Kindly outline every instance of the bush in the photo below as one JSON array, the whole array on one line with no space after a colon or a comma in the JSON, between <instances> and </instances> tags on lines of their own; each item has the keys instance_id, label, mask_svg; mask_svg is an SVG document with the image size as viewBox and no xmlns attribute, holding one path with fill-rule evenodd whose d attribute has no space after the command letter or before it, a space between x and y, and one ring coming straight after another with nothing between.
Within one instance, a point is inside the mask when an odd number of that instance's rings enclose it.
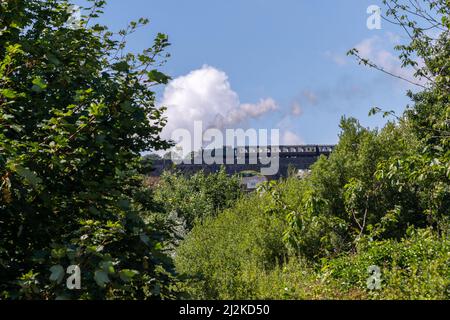
<instances>
[{"instance_id":1,"label":"bush","mask_svg":"<svg viewBox=\"0 0 450 320\"><path fill-rule=\"evenodd\" d=\"M189 285L189 291L192 297L204 299L246 299L254 296L252 283L246 273L255 270L270 270L283 260L287 253L282 238L285 227L284 216L265 212L265 207L270 199L264 195L251 195L243 198L231 209L226 210L215 217L208 217L202 222L197 223L191 232L181 244L175 258L177 271L193 278Z\"/></svg>"},{"instance_id":2,"label":"bush","mask_svg":"<svg viewBox=\"0 0 450 320\"><path fill-rule=\"evenodd\" d=\"M224 238L224 232L219 231L232 226L229 214L225 220L220 214L221 223L214 223L213 233L217 236L215 246L213 234L205 234L194 228L194 232L180 248L176 261L178 270L186 273L190 279L185 285L185 290L190 294L190 298L201 299L283 299L287 300L334 299L396 299L450 299L450 241L439 237L431 230L412 230L409 237L400 241L391 240L381 241L373 241L359 248L359 252L331 259L325 259L320 263L312 264L301 258L288 256L279 242L279 250L271 251L264 247L271 242L249 241L247 236L238 236L229 229L226 242ZM369 290L367 282L370 276L368 268L375 265L381 268L381 290ZM235 231L242 232L243 228L236 228ZM207 223L204 227L213 227ZM278 252L283 252L283 256L279 256ZM247 223L249 230L252 223ZM245 244L240 246L242 240Z\"/></svg>"},{"instance_id":3,"label":"bush","mask_svg":"<svg viewBox=\"0 0 450 320\"><path fill-rule=\"evenodd\" d=\"M411 228L408 232L408 236L401 241L391 240L367 242L359 248L359 253L324 262L322 273L325 278L330 277L336 280L341 284L342 290L347 290L353 288L363 290L367 288L367 282L369 275L368 270L369 266L378 266L381 270L381 291L369 291L370 297L376 299L450 299L450 238L440 236L430 229L415 230Z\"/></svg>"},{"instance_id":4,"label":"bush","mask_svg":"<svg viewBox=\"0 0 450 320\"><path fill-rule=\"evenodd\" d=\"M169 44L167 36L159 34L151 47L138 54L120 53L126 46L126 37L148 21L131 22L128 28L116 35L94 21L102 12L105 1L89 1L79 28L68 26L70 1L51 0L35 1L1 1L0 42L0 299L152 299L173 297L174 274L172 262L166 251L167 244L171 242L171 226L163 215L156 212L148 194L142 195L142 180L139 175L141 152L162 149L169 145L158 137L165 124L161 110L156 105L152 85L167 83L168 77L156 70L164 58L166 48ZM81 291L66 288L65 271L71 264L81 268Z\"/></svg>"},{"instance_id":5,"label":"bush","mask_svg":"<svg viewBox=\"0 0 450 320\"><path fill-rule=\"evenodd\" d=\"M307 213L302 214L301 237L295 250L288 250L290 243L283 240L290 221L285 216L294 208L302 208L309 181L292 179L276 183L270 183L242 199L233 207L197 223L177 250L175 259L177 271L186 275L189 279L185 288L192 298L201 299L448 299L450 280L450 243L448 237L430 229L415 229L411 227L402 239L373 240L364 234L349 248L340 252L332 250L347 242L338 237L339 221L330 219L330 216L316 217ZM368 268L373 265L380 266L382 274L382 291L368 290L367 281L369 277Z\"/></svg>"},{"instance_id":6,"label":"bush","mask_svg":"<svg viewBox=\"0 0 450 320\"><path fill-rule=\"evenodd\" d=\"M247 198L235 207L196 226L179 250L177 260L179 270L198 278L190 287L194 297L225 298L293 298L316 297L346 298L365 297L376 299L449 299L450 266L449 233L450 182L449 89L449 11L448 0L438 0L428 7L440 31L434 40L428 35L431 28L415 18L430 14L422 8L407 6L393 0L384 2L390 7L386 15L391 16L406 30L412 41L396 47L403 66L417 67L415 77L429 80L420 93L407 92L413 103L399 118L393 111L384 111L384 116L395 116L398 122L388 124L381 130L372 130L362 127L357 120L344 118L341 123L342 132L339 143L329 158L322 157L313 165L311 175L303 181L273 183L263 186L261 192ZM381 268L382 283L381 290L368 290L368 268L375 265ZM376 65L354 49L348 53L357 56L359 63L378 69ZM375 114L383 110L375 107L370 113ZM287 254L284 244L289 248L291 256ZM292 255L299 256L299 261L293 260ZM289 282L299 282L290 286Z\"/></svg>"},{"instance_id":7,"label":"bush","mask_svg":"<svg viewBox=\"0 0 450 320\"><path fill-rule=\"evenodd\" d=\"M155 200L161 204L167 214L175 213L180 218L185 220L188 230L192 229L197 219L201 220L215 215L220 211L232 206L242 195L239 178L236 176L229 177L226 173L223 167L219 172L210 174L199 172L191 176L184 175L179 172L164 172L159 183L155 189Z\"/></svg>"}]
</instances>

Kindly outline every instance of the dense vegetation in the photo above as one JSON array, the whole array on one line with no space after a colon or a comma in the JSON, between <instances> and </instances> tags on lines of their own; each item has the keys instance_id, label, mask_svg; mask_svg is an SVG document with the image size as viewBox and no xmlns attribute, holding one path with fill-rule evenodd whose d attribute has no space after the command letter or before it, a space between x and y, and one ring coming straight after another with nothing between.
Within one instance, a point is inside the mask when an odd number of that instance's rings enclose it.
<instances>
[{"instance_id":1,"label":"dense vegetation","mask_svg":"<svg viewBox=\"0 0 450 320\"><path fill-rule=\"evenodd\" d=\"M165 123L162 109L156 107L152 86L166 83L170 78L157 70L166 58L167 36L159 34L151 47L138 54L127 53L125 38L148 20L142 19L116 34L95 23L106 1L92 0L78 26L69 23L69 2L62 0L9 0L0 3L0 299L169 299L185 297L212 299L450 299L450 4L448 0L422 0L422 6L396 0L385 1L389 17L404 28L411 42L398 48L403 65L416 68L418 92L407 92L412 102L401 116L376 108L370 113L393 117L380 131L364 128L354 118L342 118L339 144L330 157L321 157L308 176L264 184L253 194L242 193L238 177L227 177L224 171L209 175L184 176L176 171L165 173L158 182L150 184L143 176L150 162L142 160L141 153L168 148L169 144L159 138ZM79 265L82 273L82 290L69 290L66 285L66 267ZM381 278L380 287L372 287L370 270L379 267ZM360 63L384 71L354 50L350 50Z\"/></svg>"},{"instance_id":2,"label":"dense vegetation","mask_svg":"<svg viewBox=\"0 0 450 320\"><path fill-rule=\"evenodd\" d=\"M410 137L401 126L390 124L380 132L364 129L353 119L343 120L341 141L329 159L323 157L313 166L311 175L302 180L292 178L282 182L263 185L257 193L246 196L233 207L196 225L177 251L176 264L179 271L190 275L193 280L188 285L189 293L196 298L221 299L313 299L372 298L395 299L450 298L450 244L447 213L440 222L431 220L425 213L420 214L421 190L401 190L380 174L379 166L393 156L408 156L415 151L406 143ZM379 266L382 277L382 291L367 290L370 266Z\"/></svg>"},{"instance_id":3,"label":"dense vegetation","mask_svg":"<svg viewBox=\"0 0 450 320\"><path fill-rule=\"evenodd\" d=\"M156 211L149 190L142 188L142 178L139 172L141 152L166 148L167 144L158 137L164 123L161 111L155 105L151 85L167 82L168 77L155 69L165 58L164 49L169 45L166 35L158 35L152 47L139 54L124 53L126 36L148 21L131 22L127 29L115 34L94 23L106 1L90 1L92 6L83 10L86 14L77 26L67 23L70 16L69 2L50 0L44 1L13 0L0 2L0 278L0 298L53 299L79 298L88 299L123 298L174 298L172 290L174 272L171 259L163 249L172 239L172 226L161 212ZM78 264L82 273L82 290L69 290L66 286L66 268Z\"/></svg>"},{"instance_id":4,"label":"dense vegetation","mask_svg":"<svg viewBox=\"0 0 450 320\"><path fill-rule=\"evenodd\" d=\"M413 103L401 116L375 107L370 113L374 115L379 113L395 118L380 131L361 127L356 119L343 119L341 123L342 132L338 146L329 158L322 157L312 168L311 175L302 180L291 179L262 186L258 192L244 198L234 207L195 226L177 251L176 262L178 271L188 274L193 280L187 285L190 295L197 298L222 299L268 298L273 299L345 298L406 299L450 299L450 293L450 37L450 3L446 1L424 1L423 6L393 0L386 1L388 17L404 28L411 41L409 45L397 46L403 65L414 67L419 92L407 92ZM354 48L349 53L357 58L360 63L385 72L382 68L361 56ZM380 286L371 286L375 270L382 277ZM429 29L438 29L431 37Z\"/></svg>"},{"instance_id":5,"label":"dense vegetation","mask_svg":"<svg viewBox=\"0 0 450 320\"><path fill-rule=\"evenodd\" d=\"M176 215L189 231L192 228L195 222L200 221L209 216L214 216L222 210L231 207L241 194L240 179L236 176L228 177L223 167L218 173L206 174L202 172L194 174L189 177L178 172L164 172L160 182L155 190L154 197L156 202L160 203L166 213Z\"/></svg>"}]
</instances>

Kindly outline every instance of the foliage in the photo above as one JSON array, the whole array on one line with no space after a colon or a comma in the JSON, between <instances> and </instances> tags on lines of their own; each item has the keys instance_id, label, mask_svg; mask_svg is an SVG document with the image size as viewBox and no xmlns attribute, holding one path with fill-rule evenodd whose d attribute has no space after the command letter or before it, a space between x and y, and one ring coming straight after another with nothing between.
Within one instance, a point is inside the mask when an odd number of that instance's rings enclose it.
<instances>
[{"instance_id":1,"label":"foliage","mask_svg":"<svg viewBox=\"0 0 450 320\"><path fill-rule=\"evenodd\" d=\"M288 227L283 238L292 250L312 260L317 260L322 257L339 254L354 249L361 235L378 232L380 237L401 237L409 225L424 226L427 218L418 214L412 214L411 211L419 208L419 201L417 196L411 192L401 192L387 183L375 178L379 163L387 160L394 155L407 155L414 152L414 140L407 127L390 123L380 131L363 128L356 119L344 119L340 122L342 130L339 143L329 158L322 157L312 167L311 174L300 182L295 193L283 189L279 192L272 192L272 198L275 203L274 210L283 210L288 222Z\"/></svg>"},{"instance_id":2,"label":"foliage","mask_svg":"<svg viewBox=\"0 0 450 320\"><path fill-rule=\"evenodd\" d=\"M220 213L216 218L210 217L201 224L197 224L177 250L176 262L177 270L189 277L184 286L191 298L202 299L448 299L450 261L449 250L449 237L439 236L433 229L419 229L409 228L403 239L397 240L374 240L367 236L361 238L354 252L332 253L322 260L311 261L302 257L291 255L281 239L287 224L282 211L269 209L273 207L271 196L268 192L250 195L241 201L233 208ZM369 278L368 267L373 265L380 266L382 274L382 291L369 290L366 283ZM302 182L292 179L271 188L280 191L293 192L298 189ZM307 230L307 232L318 231L318 229Z\"/></svg>"},{"instance_id":3,"label":"foliage","mask_svg":"<svg viewBox=\"0 0 450 320\"><path fill-rule=\"evenodd\" d=\"M167 83L168 77L156 70L166 57L164 51L168 44L167 36L159 34L152 47L139 54L126 53L126 37L149 20L141 19L116 34L95 22L106 1L91 0L77 28L67 22L70 17L68 1L45 0L41 1L12 0L0 2L0 298L31 299L80 298L84 299L151 298L173 298L172 286L174 274L171 260L165 252L165 245L171 241L171 226L164 216L154 212L155 206L142 184L139 173L141 152L165 148L167 144L158 137L165 123L161 110L155 106L155 97L150 86ZM79 265L82 273L82 290L67 290L61 273L70 265Z\"/></svg>"},{"instance_id":4,"label":"foliage","mask_svg":"<svg viewBox=\"0 0 450 320\"><path fill-rule=\"evenodd\" d=\"M381 270L381 290L368 292L372 299L404 299L408 300L415 299L450 299L450 238L438 235L431 229L417 230L410 228L406 237L400 241L390 240L368 242L360 246L357 254L342 257L332 260L324 260L322 271L322 278L331 278L339 282L342 290L353 288L359 288L363 290L367 288L368 268L374 265L379 266Z\"/></svg>"},{"instance_id":5,"label":"foliage","mask_svg":"<svg viewBox=\"0 0 450 320\"><path fill-rule=\"evenodd\" d=\"M301 181L290 180L283 182L266 184L256 193L236 206L197 226L180 247L177 258L177 268L181 271L198 277L189 287L195 297L240 299L245 298L266 299L345 298L402 299L449 299L450 170L449 73L450 3L446 0L423 0L422 5L417 1L386 0L388 17L404 29L411 41L407 44L398 46L403 67L416 68L416 81L408 81L420 87L422 91L408 94L413 103L400 118L390 111L384 111L385 116L395 116L397 121L388 123L382 130L372 130L362 127L357 120L342 118L339 144L329 158L323 157L312 167L311 174ZM367 290L368 268L375 265L382 269L382 291ZM361 63L384 72L388 72L363 57L355 49L350 51ZM375 108L370 114L382 112L381 108ZM263 229L258 223L263 218ZM262 233L274 236L262 237ZM266 248L278 248L273 251Z\"/></svg>"},{"instance_id":6,"label":"foliage","mask_svg":"<svg viewBox=\"0 0 450 320\"><path fill-rule=\"evenodd\" d=\"M216 173L207 174L203 172L199 172L192 175L188 176L176 171L172 172L164 172L158 186L155 190L155 200L161 203L167 213L176 213L177 216L185 221L188 229L192 229L197 218L201 220L220 211L231 207L234 203L242 194L240 184L240 180L238 176L228 177L223 166L220 171Z\"/></svg>"},{"instance_id":7,"label":"foliage","mask_svg":"<svg viewBox=\"0 0 450 320\"><path fill-rule=\"evenodd\" d=\"M250 298L251 294L250 282L245 274L245 270L249 271L250 267L257 266L259 270L273 267L278 261L282 261L287 252L282 240L283 231L285 227L284 216L276 213L265 213L264 209L270 200L267 196L252 195L243 198L231 209L223 211L217 217L209 216L202 223L198 222L177 250L176 261L177 270L193 279L188 287L189 294L195 298L219 299Z\"/></svg>"},{"instance_id":8,"label":"foliage","mask_svg":"<svg viewBox=\"0 0 450 320\"><path fill-rule=\"evenodd\" d=\"M362 127L356 119L342 118L340 142L330 157L321 157L307 177L263 184L254 194L242 195L238 177L227 177L224 169L214 174L199 173L189 177L177 172L165 173L156 187L143 186L142 174L156 157L141 158L141 153L167 148L168 144L159 137L165 122L162 109L156 107L152 86L166 83L170 78L157 70L168 56L164 52L169 43L165 35L159 34L152 47L139 54L126 53L126 37L148 21L142 18L116 34L95 22L106 2L102 0L91 0L79 25L70 24L69 2L52 0L35 1L11 0L0 3L0 299L121 299L176 298L179 288L171 256L175 257L176 270L188 277L183 288L195 299L449 299L450 236L450 64L450 5L448 0L427 0L417 1L385 0L387 17L403 29L410 41L397 47L402 66L415 69L415 79L403 79L420 88L420 92L407 92L413 103L402 116L375 107L370 113L396 117L379 131ZM65 285L66 267L78 264L82 273L82 290L69 290ZM380 291L367 290L368 268L374 265L381 267L383 283ZM190 232L179 245L173 214L185 221ZM348 53L357 57L359 63L390 73L353 50Z\"/></svg>"},{"instance_id":9,"label":"foliage","mask_svg":"<svg viewBox=\"0 0 450 320\"><path fill-rule=\"evenodd\" d=\"M427 79L427 89L417 93L408 92L415 105L406 111L404 116L410 124L414 134L420 142L420 148L419 153L403 159L398 157L387 163L380 165L380 171L388 176L388 178L400 188L415 189L420 194L422 206L429 222L444 231L448 230L450 218L450 125L449 119L450 113L450 40L450 5L448 1L440 0L426 3L432 13L427 15L426 24L422 25L420 20L413 21L408 17L404 17L401 13L411 9L396 2L390 6L389 15L400 21L407 29L411 42L407 45L400 46L396 49L401 51L401 57L404 65L411 64L418 65L417 60L423 61L423 66L417 69L416 76ZM411 8L420 12L419 16L426 15L423 8ZM437 35L432 35L428 29L430 24Z\"/></svg>"},{"instance_id":10,"label":"foliage","mask_svg":"<svg viewBox=\"0 0 450 320\"><path fill-rule=\"evenodd\" d=\"M408 96L413 100L413 106L407 108L403 116L399 119L407 124L418 143L415 152L407 156L397 155L392 155L391 159L379 163L377 178L388 182L400 192L408 192L413 193L420 199L417 212L426 215L428 222L445 232L449 227L450 189L450 124L449 120L450 110L450 64L450 5L448 0L426 0L418 1L384 0L387 9L387 19L402 27L409 42L396 47L403 67L409 67L416 71L414 84L422 90L419 92L408 91ZM379 66L360 56L357 50L353 49L349 53L356 56L359 62L379 70Z\"/></svg>"},{"instance_id":11,"label":"foliage","mask_svg":"<svg viewBox=\"0 0 450 320\"><path fill-rule=\"evenodd\" d=\"M424 90L418 93L407 93L415 104L406 110L402 117L397 117L397 123L390 123L379 132L362 128L354 119L344 119L341 123L342 132L338 146L329 159L323 158L315 164L303 195L303 204L296 208L290 208L287 214L289 226L285 236L287 241L303 255L309 246L301 246L308 238L305 228L309 221L325 220L317 230L331 229L327 233L344 245L337 246L319 232L313 249L317 257L327 255L323 248L336 248L338 253L355 247L359 239L368 233L377 239L401 239L410 225L418 227L431 226L444 233L448 232L450 213L450 195L449 100L450 77L448 73L450 60L449 39L450 33L448 19L450 11L448 0L424 1L424 7L416 1L386 0L387 15L403 28L411 41L407 44L398 46L403 67L416 68L415 78L425 84L416 84ZM354 49L349 52L358 58L359 62L379 70L379 66L360 56L358 50ZM377 107L370 114L382 111ZM436 34L432 37L429 30L434 30ZM396 115L387 111L384 116ZM331 227L325 223L333 220ZM347 229L343 234L342 226Z\"/></svg>"}]
</instances>

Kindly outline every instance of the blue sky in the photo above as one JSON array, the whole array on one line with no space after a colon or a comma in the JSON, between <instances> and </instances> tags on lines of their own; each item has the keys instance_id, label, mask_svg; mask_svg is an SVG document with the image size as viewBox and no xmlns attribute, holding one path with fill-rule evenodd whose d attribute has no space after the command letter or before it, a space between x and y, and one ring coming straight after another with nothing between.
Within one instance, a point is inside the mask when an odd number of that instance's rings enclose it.
<instances>
[{"instance_id":1,"label":"blue sky","mask_svg":"<svg viewBox=\"0 0 450 320\"><path fill-rule=\"evenodd\" d=\"M173 79L181 78L168 92L159 94L160 101L172 103L174 110L169 118L175 126L192 119L185 115L201 118L202 112L209 117L223 109L235 115L239 113L239 121L226 122L230 126L248 128L279 128L286 143L334 143L338 142L339 120L343 115L357 117L365 126L380 127L386 122L380 116L368 117L369 108L376 106L401 112L409 102L406 96L407 84L378 72L358 65L354 59L344 54L356 45L367 55L388 70L410 77L409 73L400 69L393 50L394 45L404 40L401 30L383 21L382 30L369 30L365 24L369 16L366 12L369 5L376 4L383 8L381 1L371 0L244 0L193 0L189 1L173 0L110 0L101 21L114 30L124 27L128 21L147 16L151 22L147 28L140 30L130 38L129 49L136 51L151 45L152 39L157 32L167 33L172 44L168 51L172 56L164 69ZM206 95L215 105L211 108L206 104L193 105L200 99L188 95L195 85L214 89ZM216 88L222 83L226 83L225 93ZM209 86L200 79L209 79L215 83ZM174 93L177 89L184 90L184 94ZM199 112L189 113L193 108ZM250 108L260 108L258 112Z\"/></svg>"}]
</instances>

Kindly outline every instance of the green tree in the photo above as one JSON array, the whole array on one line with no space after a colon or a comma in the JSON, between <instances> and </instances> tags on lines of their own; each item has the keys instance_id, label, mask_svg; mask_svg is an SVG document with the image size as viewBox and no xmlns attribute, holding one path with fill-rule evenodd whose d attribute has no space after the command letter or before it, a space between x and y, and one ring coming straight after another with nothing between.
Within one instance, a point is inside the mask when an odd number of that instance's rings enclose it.
<instances>
[{"instance_id":1,"label":"green tree","mask_svg":"<svg viewBox=\"0 0 450 320\"><path fill-rule=\"evenodd\" d=\"M413 103L400 117L389 111L384 111L384 116L395 116L395 121L390 122L380 131L362 127L356 119L342 119L341 124L342 132L337 146L329 158L321 157L312 167L311 175L302 180L290 180L263 185L258 192L244 199L235 206L197 225L179 248L176 260L179 270L197 277L189 289L196 297L229 298L253 298L280 297L280 287L285 288L282 297L304 297L306 292L313 296L326 297L352 297L352 290L360 297L387 299L449 299L450 175L450 49L450 2L446 0L427 0L417 1L385 0L388 19L399 25L410 39L409 43L397 47L403 66L416 69L415 80L405 79L420 88L420 92L408 92ZM367 292L367 267L378 265L383 271L383 286L380 292ZM360 55L357 50L351 50L359 62L384 72L388 72ZM274 263L279 257L288 261L277 267ZM303 285L292 285L292 278ZM371 114L382 112L378 107ZM300 264L291 256L300 257ZM287 244L290 256L283 244ZM301 287L306 283L307 290Z\"/></svg>"},{"instance_id":2,"label":"green tree","mask_svg":"<svg viewBox=\"0 0 450 320\"><path fill-rule=\"evenodd\" d=\"M155 96L150 86L166 83L169 78L157 70L167 57L164 51L169 44L167 36L159 33L152 47L139 54L126 53L126 37L148 21L142 18L116 34L95 22L107 1L90 0L79 25L68 24L70 13L68 1L46 0L42 1L2 0L0 4L0 297L15 299L44 299L65 298L99 299L130 298L166 298L172 296L173 272L171 259L166 254L165 247L171 240L171 226L163 216L152 212L153 205L141 183L139 172L141 152L166 148L168 144L158 137L165 123L162 110L155 106ZM82 273L82 290L69 291L66 287L62 272L70 265L79 265Z\"/></svg>"},{"instance_id":3,"label":"green tree","mask_svg":"<svg viewBox=\"0 0 450 320\"><path fill-rule=\"evenodd\" d=\"M449 230L450 220L450 120L450 4L449 0L425 0L417 1L383 0L387 8L386 19L401 27L409 42L396 47L403 67L409 67L415 70L415 80L410 82L421 88L420 92L409 91L408 95L413 103L399 119L409 127L418 143L414 153L406 157L395 155L387 161L380 163L377 178L390 183L401 192L411 192L417 195L421 201L417 209L418 213L426 215L429 223L443 231ZM361 63L382 71L386 72L383 68L361 56L357 50L353 49L349 53L355 55ZM378 112L382 109L376 108L373 112ZM384 115L394 114L388 111Z\"/></svg>"},{"instance_id":4,"label":"green tree","mask_svg":"<svg viewBox=\"0 0 450 320\"><path fill-rule=\"evenodd\" d=\"M188 176L176 171L163 173L159 184L155 191L155 200L159 202L165 209L168 214L173 213L186 222L186 226L188 230L192 229L196 221L210 216L214 216L219 212L233 206L242 194L239 176L228 177L223 166L219 172L208 174L204 172L199 172L192 175Z\"/></svg>"},{"instance_id":5,"label":"green tree","mask_svg":"<svg viewBox=\"0 0 450 320\"><path fill-rule=\"evenodd\" d=\"M284 215L280 212L264 212L270 200L267 196L261 196L257 194L249 194L240 199L234 206L215 215L206 216L196 224L177 249L175 259L178 272L188 276L188 293L195 299L254 299L252 279L248 273L255 269L259 271L270 270L276 265L277 261L281 262L287 253L282 237L285 226Z\"/></svg>"}]
</instances>

